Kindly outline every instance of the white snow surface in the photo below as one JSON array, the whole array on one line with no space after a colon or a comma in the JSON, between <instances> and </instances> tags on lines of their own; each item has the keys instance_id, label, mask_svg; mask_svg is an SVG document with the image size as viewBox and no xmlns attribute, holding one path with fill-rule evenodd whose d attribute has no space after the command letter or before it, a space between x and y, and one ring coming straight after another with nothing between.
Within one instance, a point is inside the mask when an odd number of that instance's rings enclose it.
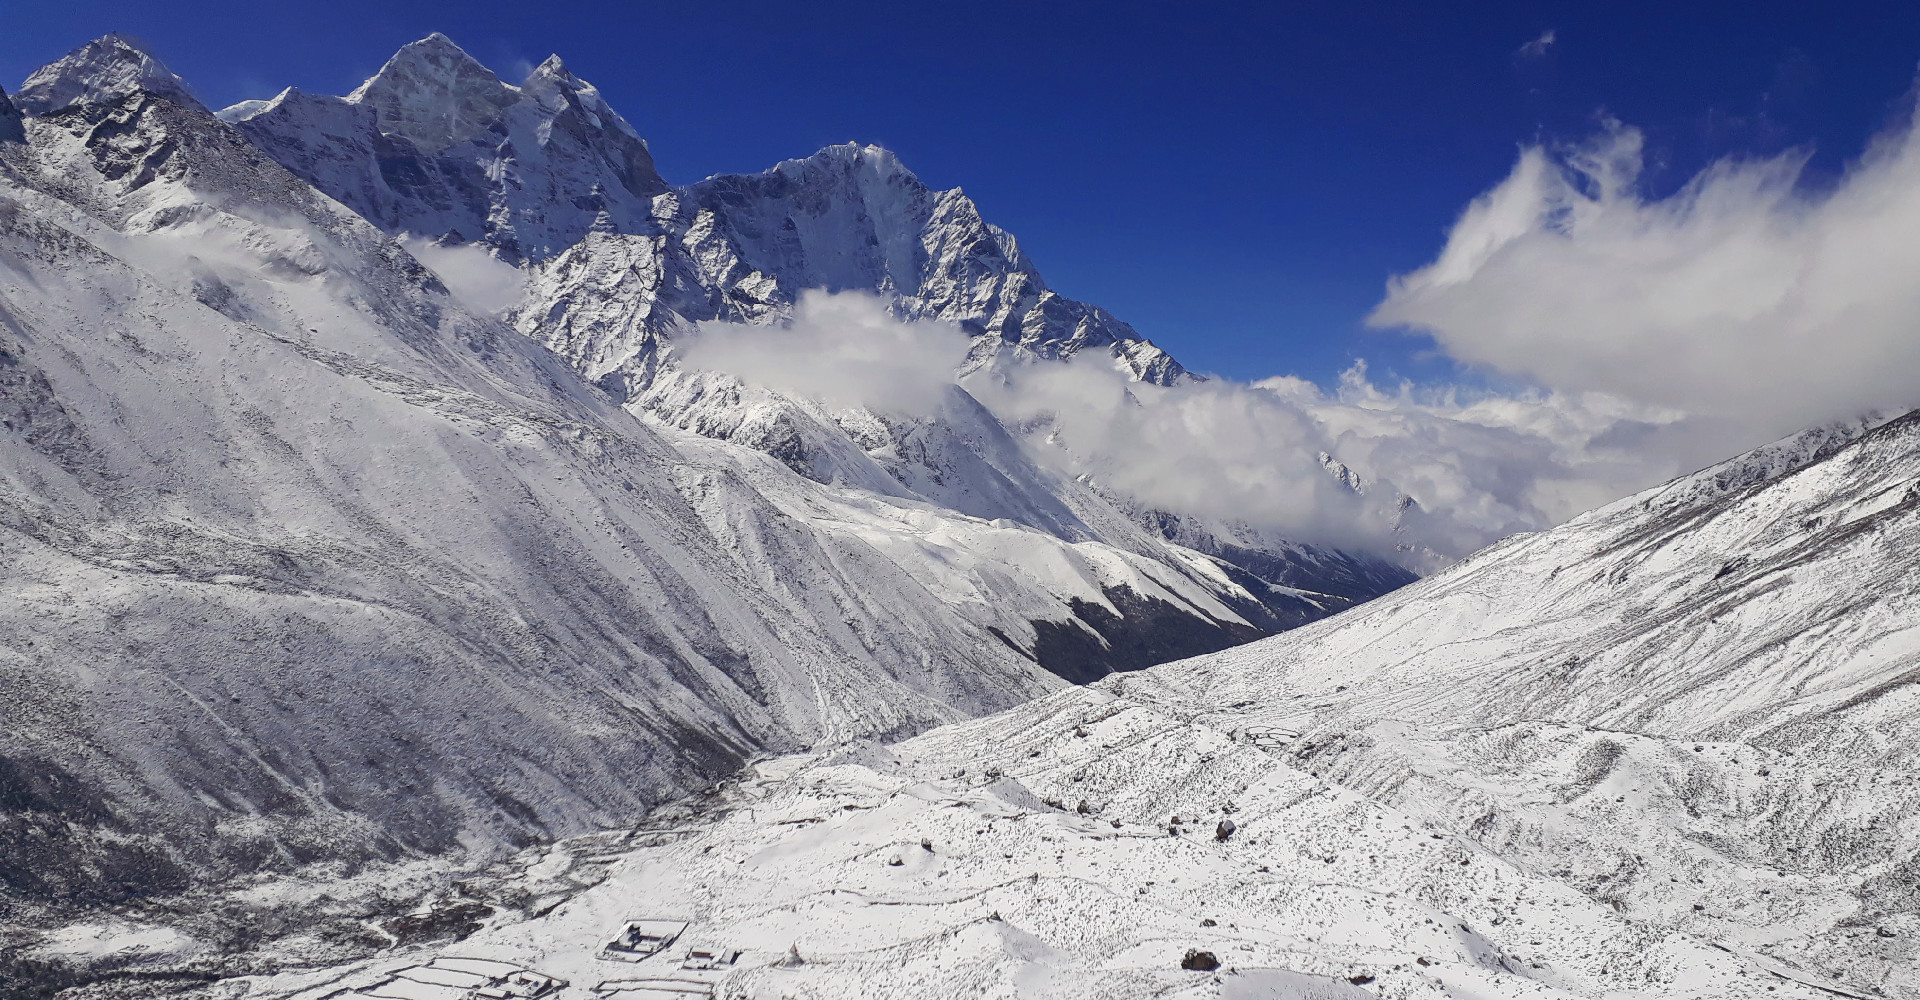
<instances>
[{"instance_id":1,"label":"white snow surface","mask_svg":"<svg viewBox=\"0 0 1920 1000\"><path fill-rule=\"evenodd\" d=\"M1915 694L1920 513L1920 416L1907 415L1858 437L1825 432L1793 439L1592 513L1556 530L1511 540L1399 593L1272 639L1071 690L887 747L864 742L758 763L716 792L656 816L626 840L610 877L541 916L505 916L465 941L427 949L517 962L588 990L606 979L671 974L681 956L667 952L630 971L594 958L599 940L623 919L688 920L688 934L746 952L714 992L728 997L1905 997L1920 992ZM314 997L357 981L366 965L249 981L253 995ZM1217 971L1181 969L1190 950L1212 953Z\"/></svg>"},{"instance_id":2,"label":"white snow surface","mask_svg":"<svg viewBox=\"0 0 1920 1000\"><path fill-rule=\"evenodd\" d=\"M1276 595L1216 557L1165 540L1091 492L1036 470L993 418L957 388L939 421L900 424L780 398L707 405L744 387L711 385L683 410L770 429L807 425L826 444L817 469L620 407L541 345L467 306L391 237L262 155L233 127L164 93L138 90L27 117L25 143L0 143L0 680L0 756L33 834L6 857L10 904L59 897L81 902L167 892L239 872L500 849L619 824L734 770L752 755L866 736L897 737L1017 704L1066 685L1034 659L1048 641L1088 676L1257 635L1246 617L1289 605L1303 618L1355 600L1303 590ZM1144 652L1089 621L1158 629Z\"/></svg>"},{"instance_id":3,"label":"white snow surface","mask_svg":"<svg viewBox=\"0 0 1920 1000\"><path fill-rule=\"evenodd\" d=\"M165 96L180 103L198 106L184 82L161 62L142 42L115 32L88 43L30 75L14 97L14 104L27 114L46 114L86 102L113 101L144 91Z\"/></svg>"},{"instance_id":4,"label":"white snow surface","mask_svg":"<svg viewBox=\"0 0 1920 1000\"><path fill-rule=\"evenodd\" d=\"M821 292L871 293L900 319L958 327L971 340L958 374L994 379L996 365L1057 361L1095 350L1129 377L1171 386L1191 378L1173 359L1103 310L1053 293L1007 233L987 223L962 191L930 189L885 148L848 142L752 175L721 175L673 189L659 180L636 133L593 89L551 58L517 87L505 83L442 35L404 46L376 75L344 99L286 92L264 105L240 104L222 113L265 153L390 233L488 253L522 267L525 283L462 267L488 290L524 290L509 320L639 415L774 455L807 478L933 502L970 515L1019 520L1076 540L1091 537L1164 561L1174 516L1120 496L1093 500L1086 485L1040 472L993 417L971 401L929 400L942 412L932 418L880 408L825 411L797 392L763 392L724 375L687 371L673 344L701 323L778 324ZM1261 536L1252 546L1228 543L1235 527L1185 518L1181 544L1237 566L1242 610L1262 630L1281 629L1402 584L1414 575L1390 560ZM894 394L928 395L904 383Z\"/></svg>"}]
</instances>

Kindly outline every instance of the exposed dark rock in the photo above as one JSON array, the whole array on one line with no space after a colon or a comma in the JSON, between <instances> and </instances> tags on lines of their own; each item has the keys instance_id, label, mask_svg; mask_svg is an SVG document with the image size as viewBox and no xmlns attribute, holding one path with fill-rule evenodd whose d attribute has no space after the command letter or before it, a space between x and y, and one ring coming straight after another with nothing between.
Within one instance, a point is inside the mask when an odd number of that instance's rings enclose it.
<instances>
[{"instance_id":1,"label":"exposed dark rock","mask_svg":"<svg viewBox=\"0 0 1920 1000\"><path fill-rule=\"evenodd\" d=\"M21 113L6 96L4 89L0 89L0 143L21 143L25 141L25 136Z\"/></svg>"},{"instance_id":2,"label":"exposed dark rock","mask_svg":"<svg viewBox=\"0 0 1920 1000\"><path fill-rule=\"evenodd\" d=\"M1188 950L1180 963L1180 969L1191 971L1214 971L1220 967L1220 962L1212 952L1197 950Z\"/></svg>"},{"instance_id":3,"label":"exposed dark rock","mask_svg":"<svg viewBox=\"0 0 1920 1000\"><path fill-rule=\"evenodd\" d=\"M394 936L396 946L442 939L461 940L482 928L484 918L493 914L494 908L478 901L456 899L444 902L425 913L398 917L383 924L383 929Z\"/></svg>"},{"instance_id":4,"label":"exposed dark rock","mask_svg":"<svg viewBox=\"0 0 1920 1000\"><path fill-rule=\"evenodd\" d=\"M1164 662L1209 653L1262 638L1267 632L1240 623L1220 621L1158 598L1139 594L1128 586L1103 588L1109 602L1121 612L1117 616L1106 607L1076 598L1070 606L1078 622L1035 621L1036 640L1033 656L1043 668L1071 682L1086 684L1112 673L1143 669Z\"/></svg>"}]
</instances>

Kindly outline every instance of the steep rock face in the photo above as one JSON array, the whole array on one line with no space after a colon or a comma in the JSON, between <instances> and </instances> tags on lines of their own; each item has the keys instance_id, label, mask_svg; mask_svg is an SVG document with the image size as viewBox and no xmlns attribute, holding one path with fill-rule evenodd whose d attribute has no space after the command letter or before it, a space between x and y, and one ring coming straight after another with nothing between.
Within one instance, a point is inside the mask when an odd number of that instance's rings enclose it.
<instances>
[{"instance_id":1,"label":"steep rock face","mask_svg":"<svg viewBox=\"0 0 1920 1000\"><path fill-rule=\"evenodd\" d=\"M0 88L0 143L20 143L25 141L25 136L21 113L8 98L4 90Z\"/></svg>"},{"instance_id":2,"label":"steep rock face","mask_svg":"<svg viewBox=\"0 0 1920 1000\"><path fill-rule=\"evenodd\" d=\"M543 259L575 243L604 218L646 218L653 197L666 190L642 139L588 84L573 76L556 57L545 61L517 86L505 83L440 34L403 47L376 75L346 97L315 96L289 89L270 101L243 103L220 113L280 163L388 232L405 232L455 243L479 242L508 260Z\"/></svg>"},{"instance_id":3,"label":"steep rock face","mask_svg":"<svg viewBox=\"0 0 1920 1000\"><path fill-rule=\"evenodd\" d=\"M753 320L755 306L769 300L788 303L803 288L868 289L896 295L903 318L949 320L984 340L979 349L991 352L1000 344L1013 345L1040 358L1062 359L1088 348L1109 349L1139 377L1169 385L1185 374L1177 364L1103 309L1064 298L1049 289L1010 235L984 221L973 202L957 189L937 191L928 187L883 148L849 143L783 163L761 174L710 177L678 192L674 225L707 287L740 291L739 318Z\"/></svg>"},{"instance_id":4,"label":"steep rock face","mask_svg":"<svg viewBox=\"0 0 1920 1000\"><path fill-rule=\"evenodd\" d=\"M1091 348L1109 353L1135 377L1169 385L1189 376L1177 362L1105 310L1060 296L1047 286L1010 235L987 223L963 192L931 190L885 149L849 143L781 164L761 174L714 176L656 199L651 217L623 224L609 220L599 232L537 267L519 325L574 359L586 374L612 389L645 386L662 341L689 323L707 320L764 323L786 314L802 290L870 290L888 297L901 318L950 320L975 337L974 353L965 370L977 369L1006 348L1033 359L1061 360Z\"/></svg>"}]
</instances>

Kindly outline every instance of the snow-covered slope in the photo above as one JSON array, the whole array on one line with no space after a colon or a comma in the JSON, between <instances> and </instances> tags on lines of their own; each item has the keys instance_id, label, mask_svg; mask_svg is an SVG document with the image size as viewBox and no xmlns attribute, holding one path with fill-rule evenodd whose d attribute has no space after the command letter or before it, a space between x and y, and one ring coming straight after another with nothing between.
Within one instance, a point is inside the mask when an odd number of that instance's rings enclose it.
<instances>
[{"instance_id":1,"label":"snow-covered slope","mask_svg":"<svg viewBox=\"0 0 1920 1000\"><path fill-rule=\"evenodd\" d=\"M1052 293L1009 235L987 223L961 191L929 189L884 149L847 143L751 176L719 176L667 191L648 165L614 176L607 165L643 160L633 129L552 58L518 87L507 85L441 35L406 46L363 86L343 99L287 93L221 112L265 152L387 231L482 246L527 270L526 292L512 320L634 411L669 426L766 452L814 481L1025 525L1070 542L1096 540L1157 561L1181 564L1195 547L1207 552L1205 578L1227 578L1226 588L1202 580L1253 629L1273 632L1407 583L1413 574L1387 560L1283 539L1223 540L1186 518L1178 536L1161 528L1181 518L1042 472L987 410L966 397L938 400L936 416L826 411L811 401L679 365L671 341L702 321L775 322L808 290L865 290L884 296L896 316L953 322L974 338L963 371L1069 358L1089 348L1108 352L1133 377L1170 385L1189 378L1176 362L1106 311ZM1106 606L1124 622L1141 615ZM1129 662L1155 662L1164 649Z\"/></svg>"},{"instance_id":2,"label":"snow-covered slope","mask_svg":"<svg viewBox=\"0 0 1920 1000\"><path fill-rule=\"evenodd\" d=\"M502 81L442 35L435 34L402 48L379 72L346 97L316 96L290 88L269 101L244 103L221 112L267 153L321 190L388 232L408 232L455 243L480 242L510 260L543 259L577 242L600 219L646 218L654 197L666 191L643 141L629 124L607 106L593 87L575 78L556 57L539 65L517 86Z\"/></svg>"},{"instance_id":3,"label":"snow-covered slope","mask_svg":"<svg viewBox=\"0 0 1920 1000\"><path fill-rule=\"evenodd\" d=\"M404 48L359 89L341 99L286 91L269 102L249 101L221 112L273 158L387 231L489 247L505 259L537 263L539 288L526 309L530 329L570 356L593 378L641 370L652 357L655 338L690 320L764 321L783 311L806 289L866 289L894 296L902 316L952 319L979 336L1045 357L1065 357L1089 347L1108 350L1140 376L1169 384L1185 375L1177 362L1102 309L1061 297L1049 289L1010 235L986 223L963 192L932 190L881 148L846 143L755 175L722 175L672 190L656 175L642 139L594 90L551 57L518 86L509 85L438 33Z\"/></svg>"},{"instance_id":4,"label":"snow-covered slope","mask_svg":"<svg viewBox=\"0 0 1920 1000\"><path fill-rule=\"evenodd\" d=\"M1558 529L1501 543L1425 582L1311 626L1225 652L1113 678L884 748L865 743L758 763L735 782L655 816L628 837L537 854L474 885L494 908L459 936L397 947L369 960L248 980L251 996L391 995L393 978L439 954L492 959L568 980L564 998L690 988L697 996L770 997L1908 997L1920 991L1915 679L1919 674L1920 415L1813 431L1594 512ZM602 951L626 920L685 921L682 941L634 964ZM721 971L685 968L693 944L743 952Z\"/></svg>"},{"instance_id":5,"label":"snow-covered slope","mask_svg":"<svg viewBox=\"0 0 1920 1000\"><path fill-rule=\"evenodd\" d=\"M178 90L148 52L110 36L35 74L47 112L0 120L0 691L0 907L28 923L176 892L236 873L491 851L617 824L731 771L751 756L865 735L895 737L1007 707L1104 673L1218 648L1351 604L1353 596L1271 588L1221 560L1172 543L1039 472L964 391L929 426L885 425L875 431L952 480L911 485L852 443L839 468L866 478L809 477L769 452L635 415L583 381L565 361L499 320L471 311L390 236L286 170ZM845 417L782 401L845 439Z\"/></svg>"}]
</instances>

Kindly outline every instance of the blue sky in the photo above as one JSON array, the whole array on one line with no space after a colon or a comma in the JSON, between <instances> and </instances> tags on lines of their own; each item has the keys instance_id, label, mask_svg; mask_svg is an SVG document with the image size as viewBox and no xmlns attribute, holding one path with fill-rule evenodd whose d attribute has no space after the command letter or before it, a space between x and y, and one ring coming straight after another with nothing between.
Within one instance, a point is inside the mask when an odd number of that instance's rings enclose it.
<instances>
[{"instance_id":1,"label":"blue sky","mask_svg":"<svg viewBox=\"0 0 1920 1000\"><path fill-rule=\"evenodd\" d=\"M965 187L990 219L1015 233L1057 290L1109 307L1193 367L1244 379L1291 372L1326 384L1356 356L1424 381L1462 376L1418 339L1362 329L1389 276L1429 262L1465 203L1505 177L1523 143L1580 140L1608 113L1647 133L1653 194L1673 189L1713 159L1813 147L1813 183L1835 176L1871 136L1902 116L1920 58L1920 6L1911 3L1301 4L768 3L742 0L727 4L365 2L156 4L146 3L10 4L0 42L0 82L12 89L32 68L109 29L142 36L214 106L285 87L344 94L403 43L440 29L505 76L555 51L648 136L663 174L676 183L716 172L754 170L853 138L890 146L930 184Z\"/></svg>"}]
</instances>

